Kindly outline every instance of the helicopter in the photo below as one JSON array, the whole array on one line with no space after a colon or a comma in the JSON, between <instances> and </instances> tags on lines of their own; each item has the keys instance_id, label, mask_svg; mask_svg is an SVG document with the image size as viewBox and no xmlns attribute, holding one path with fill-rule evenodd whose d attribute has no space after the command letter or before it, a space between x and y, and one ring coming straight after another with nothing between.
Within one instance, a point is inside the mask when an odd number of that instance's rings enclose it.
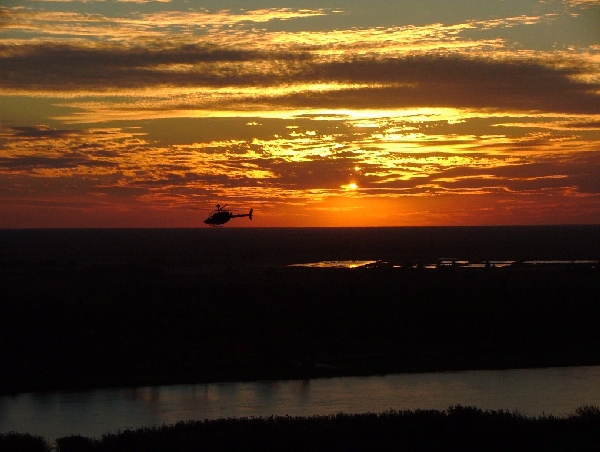
<instances>
[{"instance_id":1,"label":"helicopter","mask_svg":"<svg viewBox=\"0 0 600 452\"><path fill-rule=\"evenodd\" d=\"M251 208L248 214L234 214L227 210L224 210L226 205L221 206L220 204L217 204L217 208L215 212L211 213L209 217L203 222L208 225L215 226L222 225L228 222L231 218L242 217L249 217L250 220L252 220L253 209Z\"/></svg>"}]
</instances>

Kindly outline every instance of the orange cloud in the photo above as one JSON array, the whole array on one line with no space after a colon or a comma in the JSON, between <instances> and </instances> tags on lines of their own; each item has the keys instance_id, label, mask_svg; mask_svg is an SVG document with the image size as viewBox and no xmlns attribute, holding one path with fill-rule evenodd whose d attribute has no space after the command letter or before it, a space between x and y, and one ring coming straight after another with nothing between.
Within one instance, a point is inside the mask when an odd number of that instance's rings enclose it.
<instances>
[{"instance_id":1,"label":"orange cloud","mask_svg":"<svg viewBox=\"0 0 600 452\"><path fill-rule=\"evenodd\" d=\"M34 123L19 124L9 115L0 120L0 202L2 214L40 208L56 221L62 208L73 221L79 211L93 225L94 211L108 213L111 205L132 226L146 209L179 214L180 224L193 225L191 206L206 208L223 201L255 206L271 224L340 225L353 215L357 225L548 221L554 217L580 221L599 219L600 125L600 46L573 45L571 49L546 51L521 48L499 31L549 26L558 19L554 14L527 15L457 23L289 32L281 23L338 14L332 10L260 9L250 11L132 12L119 17L21 8L0 8L3 38L0 42L0 97L26 100L31 111L43 103L45 110Z\"/></svg>"}]
</instances>

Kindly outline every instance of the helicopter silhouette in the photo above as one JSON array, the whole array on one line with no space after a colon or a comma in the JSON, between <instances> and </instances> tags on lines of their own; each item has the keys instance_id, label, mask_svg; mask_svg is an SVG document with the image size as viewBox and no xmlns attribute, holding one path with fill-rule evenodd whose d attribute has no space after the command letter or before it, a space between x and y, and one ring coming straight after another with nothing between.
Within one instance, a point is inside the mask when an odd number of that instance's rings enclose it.
<instances>
[{"instance_id":1,"label":"helicopter silhouette","mask_svg":"<svg viewBox=\"0 0 600 452\"><path fill-rule=\"evenodd\" d=\"M203 222L208 225L215 226L222 225L228 222L231 218L244 217L249 217L250 220L252 220L253 209L251 208L248 214L234 214L227 210L224 210L227 205L220 206L220 204L217 204L217 208L215 212L211 213L209 217Z\"/></svg>"}]
</instances>

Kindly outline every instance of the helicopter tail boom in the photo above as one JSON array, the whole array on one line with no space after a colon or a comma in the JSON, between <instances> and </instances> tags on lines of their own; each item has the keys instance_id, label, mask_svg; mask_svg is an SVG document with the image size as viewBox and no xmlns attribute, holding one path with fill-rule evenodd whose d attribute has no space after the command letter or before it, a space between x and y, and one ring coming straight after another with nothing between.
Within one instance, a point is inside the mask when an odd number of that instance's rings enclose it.
<instances>
[{"instance_id":1,"label":"helicopter tail boom","mask_svg":"<svg viewBox=\"0 0 600 452\"><path fill-rule=\"evenodd\" d=\"M250 220L252 220L253 213L253 209L250 209L249 213L245 214L233 214L228 212L228 219L230 218L249 217Z\"/></svg>"}]
</instances>

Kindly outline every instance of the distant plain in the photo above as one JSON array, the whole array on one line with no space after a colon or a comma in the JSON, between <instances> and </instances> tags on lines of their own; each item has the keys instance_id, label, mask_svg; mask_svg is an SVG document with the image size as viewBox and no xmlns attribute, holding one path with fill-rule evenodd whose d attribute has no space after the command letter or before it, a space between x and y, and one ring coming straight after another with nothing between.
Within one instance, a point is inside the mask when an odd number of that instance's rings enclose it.
<instances>
[{"instance_id":1,"label":"distant plain","mask_svg":"<svg viewBox=\"0 0 600 452\"><path fill-rule=\"evenodd\" d=\"M213 228L191 229L0 230L0 350L5 359L0 394L99 387L355 375L396 372L600 364L600 341L596 334L600 326L600 270L600 226L513 227L258 229ZM379 261L373 268L307 268L288 265L330 260ZM441 261L512 261L508 268L463 268L457 265L434 268ZM539 266L523 263L535 260L564 262Z\"/></svg>"}]
</instances>

